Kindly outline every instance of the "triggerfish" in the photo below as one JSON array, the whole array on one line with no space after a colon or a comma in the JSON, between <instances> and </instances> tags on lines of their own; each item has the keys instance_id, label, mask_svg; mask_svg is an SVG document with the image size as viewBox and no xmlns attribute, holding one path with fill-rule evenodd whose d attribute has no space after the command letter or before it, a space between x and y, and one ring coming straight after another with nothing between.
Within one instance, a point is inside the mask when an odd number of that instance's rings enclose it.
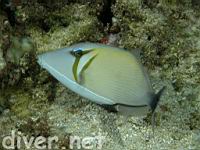
<instances>
[{"instance_id":1,"label":"triggerfish","mask_svg":"<svg viewBox=\"0 0 200 150\"><path fill-rule=\"evenodd\" d=\"M132 115L139 116L147 114L150 110L153 114L156 108L164 88L163 88L156 94L153 89L147 73L139 60L136 55L133 54L128 51L123 49L101 44L91 43L86 42L73 45L69 47L60 49L42 54L38 56L38 60L39 64L49 72L58 80L67 87L78 94L110 110L126 115Z\"/></svg>"}]
</instances>

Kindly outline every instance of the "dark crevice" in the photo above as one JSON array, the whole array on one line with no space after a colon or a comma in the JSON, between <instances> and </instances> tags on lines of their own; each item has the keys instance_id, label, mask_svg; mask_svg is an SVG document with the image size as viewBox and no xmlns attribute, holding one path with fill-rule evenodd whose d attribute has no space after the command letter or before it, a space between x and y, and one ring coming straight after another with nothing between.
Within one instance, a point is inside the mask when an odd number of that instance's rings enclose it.
<instances>
[{"instance_id":1,"label":"dark crevice","mask_svg":"<svg viewBox=\"0 0 200 150\"><path fill-rule=\"evenodd\" d=\"M159 3L159 0L143 0L142 3L142 7L145 7L143 8L147 7L151 9L156 7Z\"/></svg>"},{"instance_id":2,"label":"dark crevice","mask_svg":"<svg viewBox=\"0 0 200 150\"><path fill-rule=\"evenodd\" d=\"M8 20L11 26L14 27L16 23L16 19L15 8L11 1L9 0L0 0L0 11L3 10L7 15Z\"/></svg>"},{"instance_id":3,"label":"dark crevice","mask_svg":"<svg viewBox=\"0 0 200 150\"><path fill-rule=\"evenodd\" d=\"M49 32L51 28L51 26L43 20L41 20L39 21L40 23L40 28L42 29L46 32ZM40 22L40 21L41 21L42 22Z\"/></svg>"},{"instance_id":4,"label":"dark crevice","mask_svg":"<svg viewBox=\"0 0 200 150\"><path fill-rule=\"evenodd\" d=\"M198 0L192 0L191 4L192 2L192 7L196 8L194 9L199 9L200 7L200 1Z\"/></svg>"},{"instance_id":5,"label":"dark crevice","mask_svg":"<svg viewBox=\"0 0 200 150\"><path fill-rule=\"evenodd\" d=\"M111 27L112 25L112 17L114 16L112 10L111 11L111 7L115 2L115 0L103 0L103 8L98 17L98 18L103 24L103 26L107 26L109 24Z\"/></svg>"}]
</instances>

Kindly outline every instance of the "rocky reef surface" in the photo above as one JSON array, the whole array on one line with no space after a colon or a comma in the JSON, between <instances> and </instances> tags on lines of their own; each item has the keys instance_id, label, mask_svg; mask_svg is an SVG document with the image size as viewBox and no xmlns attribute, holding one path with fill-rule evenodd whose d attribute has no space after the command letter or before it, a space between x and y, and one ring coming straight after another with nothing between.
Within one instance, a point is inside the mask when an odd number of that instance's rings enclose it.
<instances>
[{"instance_id":1,"label":"rocky reef surface","mask_svg":"<svg viewBox=\"0 0 200 150\"><path fill-rule=\"evenodd\" d=\"M123 149L127 150L138 149L144 150L145 149L200 149L200 55L200 3L196 0L185 0L181 1L177 0L137 0L133 1L129 0L99 0L95 1L91 0L78 0L56 1L36 0L32 1L20 0L13 0L9 6L2 7L0 13L0 142L14 131L19 138L23 136L32 137L49 137L58 136L59 141L54 144L54 149L70 148L70 137L79 136L82 138L89 137L104 136L105 140L102 149L106 150ZM132 117L128 119L113 113L109 113L103 109L74 93L55 80L49 73L42 69L37 63L36 56L44 52L53 50L83 41L99 42L125 48L133 52L135 48L141 49L141 61L148 70L155 91L157 91L163 86L168 86L162 97L159 106L156 111L156 126L154 136L152 137L151 115L141 118ZM15 144L15 148L20 149L27 149L26 145L22 144L20 148ZM15 12L13 16L9 16L8 10ZM98 149L98 145L94 143L92 149ZM0 144L0 149L5 149L4 145ZM10 1L0 0L1 4ZM78 149L75 144L73 149ZM35 149L34 145L29 149Z\"/></svg>"}]
</instances>

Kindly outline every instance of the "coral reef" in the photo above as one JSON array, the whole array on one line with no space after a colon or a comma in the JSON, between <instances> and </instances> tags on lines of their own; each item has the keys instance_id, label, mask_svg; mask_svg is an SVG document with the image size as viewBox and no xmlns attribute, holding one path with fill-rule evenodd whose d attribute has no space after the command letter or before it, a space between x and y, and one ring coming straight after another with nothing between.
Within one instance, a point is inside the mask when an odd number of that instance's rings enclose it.
<instances>
[{"instance_id":1,"label":"coral reef","mask_svg":"<svg viewBox=\"0 0 200 150\"><path fill-rule=\"evenodd\" d=\"M5 13L0 14L0 142L5 135L10 135L12 130L19 131L24 135L31 136L42 136L46 137L58 135L60 141L54 145L60 148L65 147L69 150L69 137L78 135L82 137L89 136L101 135L105 136L106 140L103 146L104 150L121 149L158 149L199 149L200 123L200 60L200 34L199 21L200 13L199 9L200 3L196 0L154 0L150 1L146 0L112 0L108 1L102 0L95 1L91 0L86 0L48 1L42 0L28 1L23 0L12 2L16 7L16 23L15 28L11 26ZM147 69L150 75L155 90L158 91L164 84L168 87L161 99L160 106L157 110L156 115L156 126L154 138L151 137L152 134L150 116L142 118L130 118L125 121L123 117L115 114L111 114L94 104L87 101L66 88L56 81L45 71L41 69L36 63L36 54L37 54L67 46L81 41L102 42L116 45L128 49L133 52L135 48L141 49L141 61ZM0 149L4 148L0 143Z\"/></svg>"}]
</instances>

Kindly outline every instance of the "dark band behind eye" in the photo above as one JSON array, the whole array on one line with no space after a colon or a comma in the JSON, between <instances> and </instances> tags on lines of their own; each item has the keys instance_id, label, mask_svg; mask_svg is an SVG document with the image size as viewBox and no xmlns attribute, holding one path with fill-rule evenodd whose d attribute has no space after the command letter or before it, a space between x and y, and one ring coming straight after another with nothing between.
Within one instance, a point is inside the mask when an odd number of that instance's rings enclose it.
<instances>
[{"instance_id":1,"label":"dark band behind eye","mask_svg":"<svg viewBox=\"0 0 200 150\"><path fill-rule=\"evenodd\" d=\"M83 54L83 53L82 49L78 48L80 49L75 49L70 52L73 56L77 57L81 57Z\"/></svg>"}]
</instances>

